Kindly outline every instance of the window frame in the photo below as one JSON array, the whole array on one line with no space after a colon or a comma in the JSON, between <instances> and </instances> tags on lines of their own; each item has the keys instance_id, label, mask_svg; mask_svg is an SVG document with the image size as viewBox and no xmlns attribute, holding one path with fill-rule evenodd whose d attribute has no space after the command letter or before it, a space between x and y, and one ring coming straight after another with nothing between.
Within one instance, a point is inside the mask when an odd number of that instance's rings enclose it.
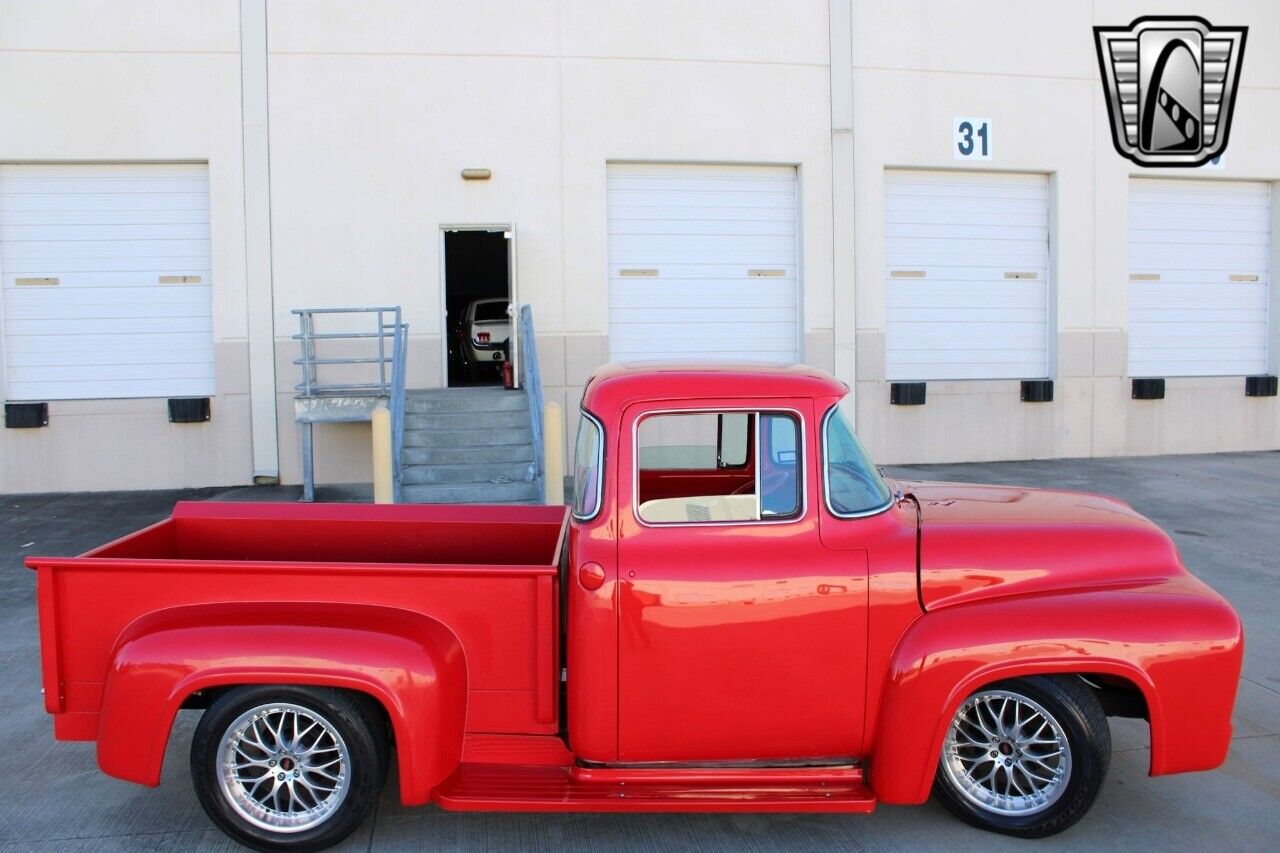
<instances>
[{"instance_id":1,"label":"window frame","mask_svg":"<svg viewBox=\"0 0 1280 853\"><path fill-rule=\"evenodd\" d=\"M657 409L641 412L634 417L631 424L632 478L632 516L641 527L654 529L700 527L723 528L738 526L795 524L804 521L808 515L808 480L805 461L808 457L807 421L801 411L791 406L755 406L751 407L701 407L689 409ZM646 418L663 415L719 414L741 413L756 414L751 437L753 444L752 453L759 455L759 433L761 418L757 415L774 413L788 415L795 418L798 433L797 486L799 493L799 506L796 512L786 517L757 519L745 521L648 522L640 516L640 467L638 433L640 424ZM753 474L757 504L756 513L759 517L760 479L760 466L757 461Z\"/></svg>"},{"instance_id":2,"label":"window frame","mask_svg":"<svg viewBox=\"0 0 1280 853\"><path fill-rule=\"evenodd\" d=\"M596 469L598 473L595 479L595 507L592 513L588 515L580 515L577 511L579 496L577 492L576 469L577 442L575 437L574 453L575 471L575 488L574 501L571 507L571 517L578 522L587 522L595 519L600 515L603 503L603 499L605 471L604 467L605 455L604 451L606 438L606 430L601 420L584 408L580 408L580 416L588 420L596 427L598 436L596 452Z\"/></svg>"},{"instance_id":3,"label":"window frame","mask_svg":"<svg viewBox=\"0 0 1280 853\"><path fill-rule=\"evenodd\" d=\"M822 469L823 501L828 511L832 516L843 519L852 519L869 517L883 513L892 507L897 500L894 491L885 484L889 494L884 504L874 508L854 513L849 513L838 511L831 505L831 493L829 476L827 431L830 419L839 411L839 402L835 402L827 411L821 420L819 442L821 447L822 455L820 460Z\"/></svg>"}]
</instances>

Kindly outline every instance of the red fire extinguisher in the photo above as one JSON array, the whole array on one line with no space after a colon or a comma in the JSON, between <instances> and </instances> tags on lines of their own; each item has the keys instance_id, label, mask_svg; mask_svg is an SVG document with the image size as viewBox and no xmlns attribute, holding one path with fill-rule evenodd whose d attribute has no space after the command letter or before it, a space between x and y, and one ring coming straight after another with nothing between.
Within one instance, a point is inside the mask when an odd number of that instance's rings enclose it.
<instances>
[{"instance_id":1,"label":"red fire extinguisher","mask_svg":"<svg viewBox=\"0 0 1280 853\"><path fill-rule=\"evenodd\" d=\"M502 368L502 373L503 387L508 390L514 389L514 380L511 362L509 359L503 361Z\"/></svg>"}]
</instances>

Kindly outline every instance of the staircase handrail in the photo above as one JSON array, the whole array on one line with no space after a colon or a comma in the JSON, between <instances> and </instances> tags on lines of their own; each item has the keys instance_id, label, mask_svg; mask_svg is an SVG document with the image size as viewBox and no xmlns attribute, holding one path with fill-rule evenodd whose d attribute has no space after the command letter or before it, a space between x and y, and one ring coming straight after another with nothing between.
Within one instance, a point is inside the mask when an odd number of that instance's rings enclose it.
<instances>
[{"instance_id":1,"label":"staircase handrail","mask_svg":"<svg viewBox=\"0 0 1280 853\"><path fill-rule=\"evenodd\" d=\"M393 500L400 503L402 480L402 454L406 400L406 367L408 324L403 322L400 306L373 306L368 307L302 308L291 311L299 317L299 332L291 337L299 343L301 354L292 362L302 368L302 381L294 386L298 398L337 397L386 397L392 420ZM376 340L376 356L321 357L317 353L317 342L340 340ZM315 315L345 315L375 315L373 328L361 331L316 332ZM319 376L320 366L357 365L377 365L376 381L321 382ZM304 500L310 500L314 490L311 479L309 423L304 438Z\"/></svg>"},{"instance_id":2,"label":"staircase handrail","mask_svg":"<svg viewBox=\"0 0 1280 853\"><path fill-rule=\"evenodd\" d=\"M531 308L528 304L521 304L518 309L517 328L517 344L520 355L519 364L519 383L527 396L534 457L530 465L530 479L536 483L539 502L546 502L545 466L543 438L543 400L538 359Z\"/></svg>"}]
</instances>

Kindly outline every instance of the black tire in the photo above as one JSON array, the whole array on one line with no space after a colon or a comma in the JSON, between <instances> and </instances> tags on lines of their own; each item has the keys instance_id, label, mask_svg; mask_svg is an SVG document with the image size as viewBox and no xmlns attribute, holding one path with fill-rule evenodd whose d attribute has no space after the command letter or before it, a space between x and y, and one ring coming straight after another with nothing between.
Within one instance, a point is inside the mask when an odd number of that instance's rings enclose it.
<instances>
[{"instance_id":1,"label":"black tire","mask_svg":"<svg viewBox=\"0 0 1280 853\"><path fill-rule=\"evenodd\" d=\"M203 715L194 734L191 749L191 774L198 799L211 820L225 833L243 845L260 851L316 851L334 845L354 831L374 808L385 783L389 761L388 729L375 702L359 694L323 688L282 685L233 687L218 697ZM291 831L277 831L257 825L239 810L223 787L222 747L232 728L246 713L274 705L295 706L322 718L340 737L345 750L342 776L346 781L345 792L322 822ZM305 765L293 763L295 759L282 759L272 768L296 767L306 773ZM255 758L272 754L249 747ZM230 784L242 793L248 786ZM277 770L263 770L268 778Z\"/></svg>"},{"instance_id":2,"label":"black tire","mask_svg":"<svg viewBox=\"0 0 1280 853\"><path fill-rule=\"evenodd\" d=\"M965 794L955 781L956 771L947 772L947 745L940 759L933 788L934 795L949 811L974 827L1022 838L1039 838L1059 833L1076 823L1090 808L1103 785L1111 759L1111 737L1105 714L1095 695L1081 680L1073 676L1034 676L987 685L965 701L990 691L1003 691L1032 700L1051 715L1065 737L1070 764L1065 783L1050 805L1032 813L1009 814L986 807ZM1018 775L1022 783L1031 781L1025 776ZM979 764L972 768L980 775Z\"/></svg>"}]
</instances>

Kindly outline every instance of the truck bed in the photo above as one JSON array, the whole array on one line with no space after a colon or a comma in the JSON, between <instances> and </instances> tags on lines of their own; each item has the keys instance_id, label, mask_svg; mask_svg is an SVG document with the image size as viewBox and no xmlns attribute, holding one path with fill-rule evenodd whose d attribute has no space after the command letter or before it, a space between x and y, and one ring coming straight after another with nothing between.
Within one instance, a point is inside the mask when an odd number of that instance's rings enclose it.
<instances>
[{"instance_id":1,"label":"truck bed","mask_svg":"<svg viewBox=\"0 0 1280 853\"><path fill-rule=\"evenodd\" d=\"M46 708L55 715L55 732L60 739L94 740L104 680L118 639L136 622L170 608L206 604L309 602L387 606L432 616L456 633L469 664L467 731L475 733L551 733L556 730L558 611L556 587L568 510L550 506L399 506L181 502L166 520L76 557L30 557L26 565L36 570Z\"/></svg>"}]
</instances>

